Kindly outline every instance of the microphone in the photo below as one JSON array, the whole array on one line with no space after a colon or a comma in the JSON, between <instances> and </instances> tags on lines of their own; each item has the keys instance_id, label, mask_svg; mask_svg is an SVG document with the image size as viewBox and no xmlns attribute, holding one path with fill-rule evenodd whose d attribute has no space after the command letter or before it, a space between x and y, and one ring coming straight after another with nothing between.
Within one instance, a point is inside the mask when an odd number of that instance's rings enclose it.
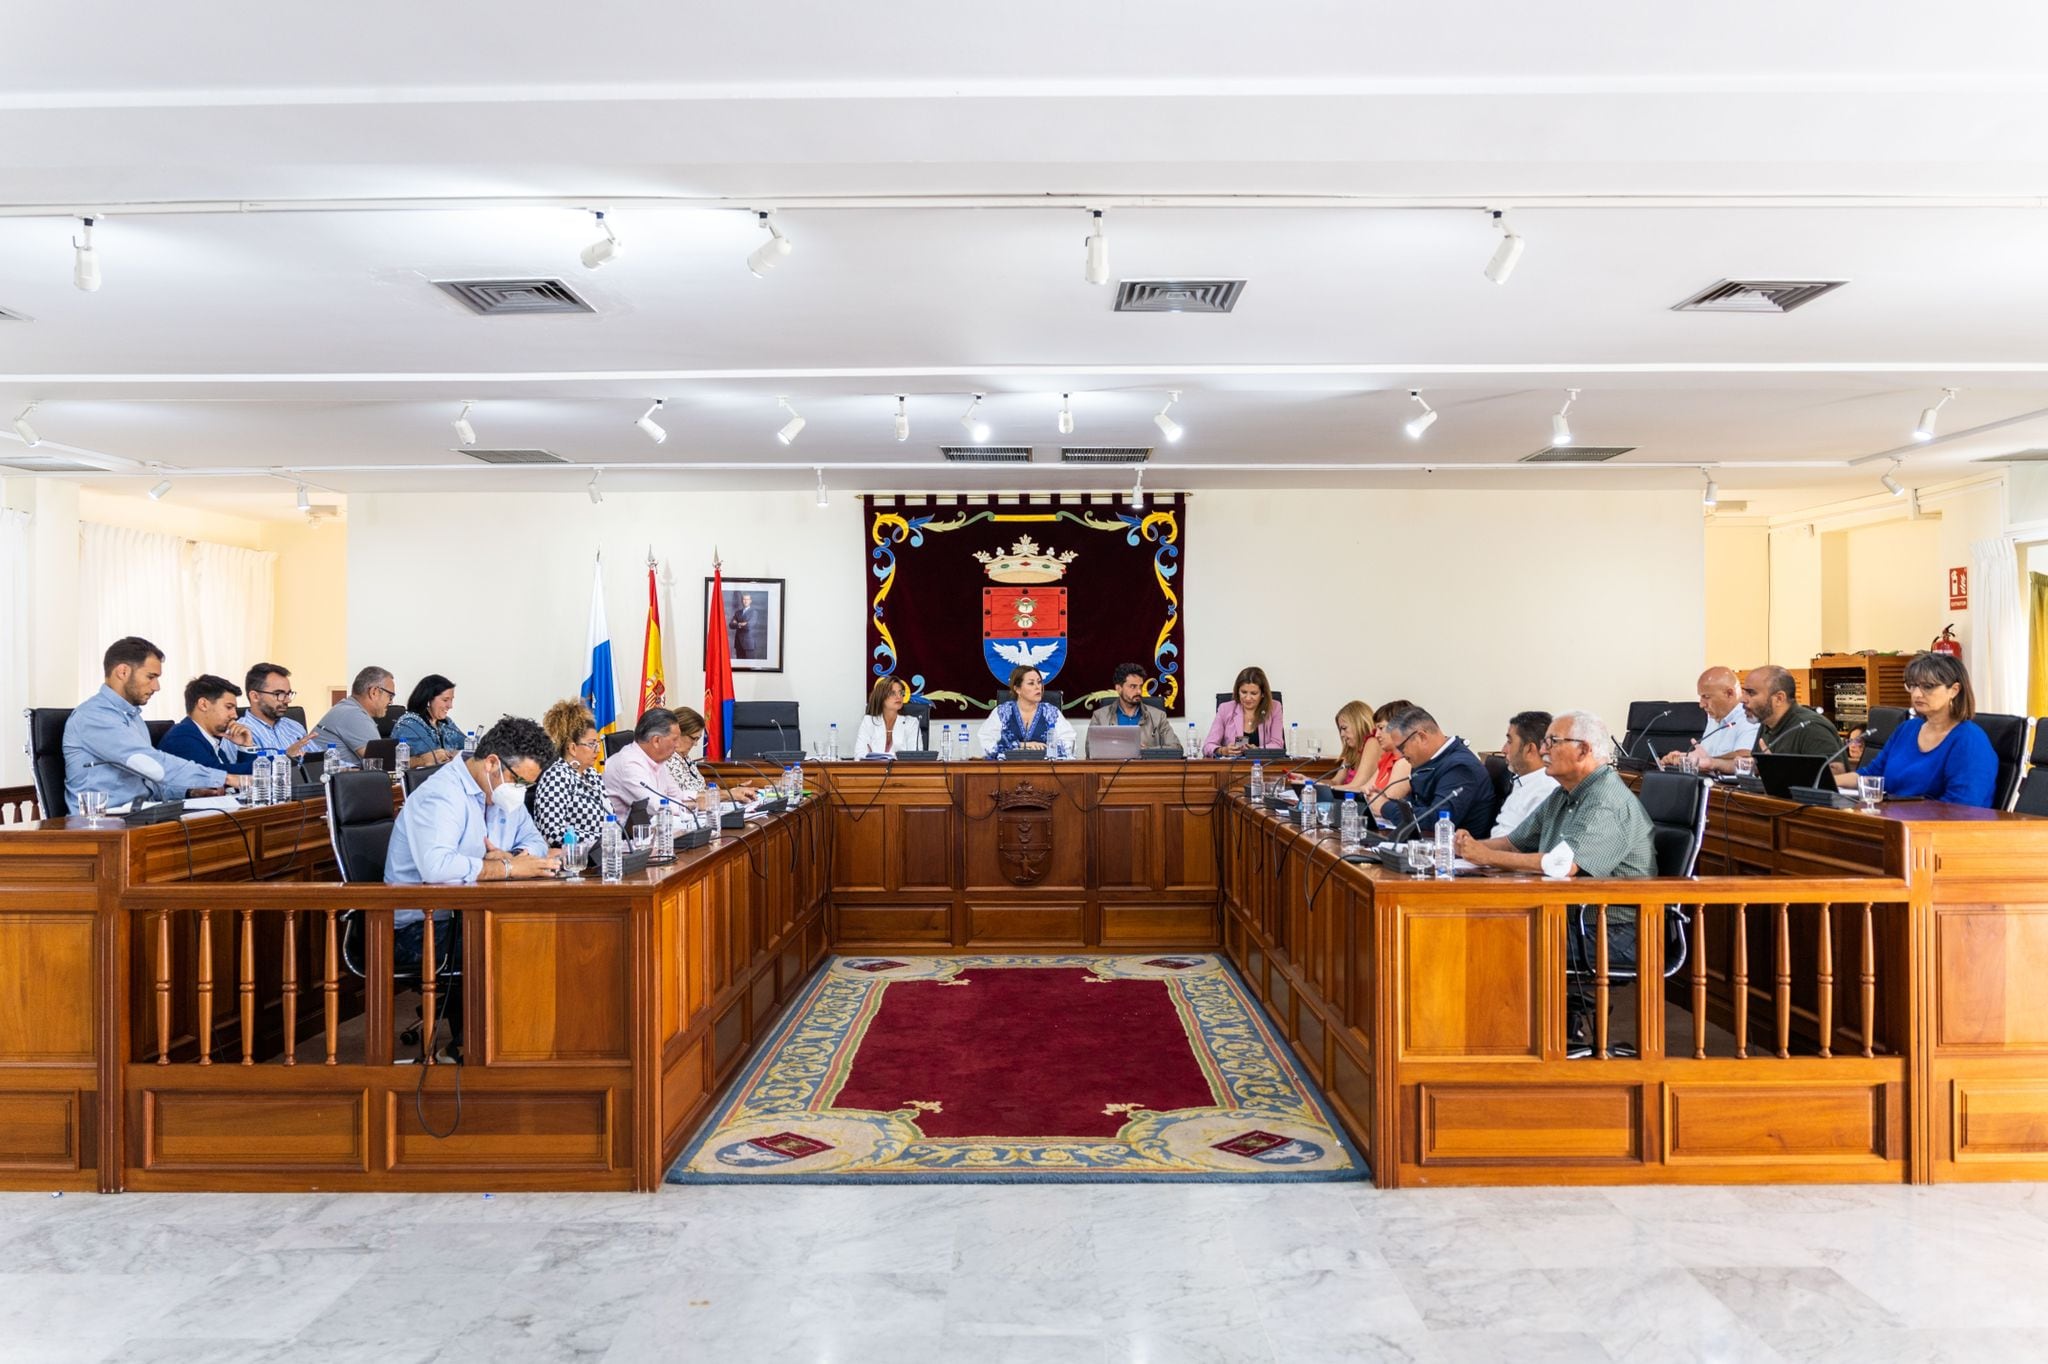
<instances>
[{"instance_id":1,"label":"microphone","mask_svg":"<svg viewBox=\"0 0 2048 1364\"><path fill-rule=\"evenodd\" d=\"M1648 722L1638 734L1634 744L1622 750L1623 758L1633 760L1638 756L1629 750L1647 743L1651 731L1659 721L1672 713L1675 707L1667 707ZM1656 757L1653 749L1652 758Z\"/></svg>"},{"instance_id":2,"label":"microphone","mask_svg":"<svg viewBox=\"0 0 2048 1364\"><path fill-rule=\"evenodd\" d=\"M771 718L771 723L777 731L779 748L786 752L789 747L784 729L780 722Z\"/></svg>"},{"instance_id":3,"label":"microphone","mask_svg":"<svg viewBox=\"0 0 2048 1364\"><path fill-rule=\"evenodd\" d=\"M1421 821L1434 814L1462 794L1465 788L1459 787L1454 789L1428 807L1420 815L1412 816L1389 842L1402 842L1410 831L1419 829Z\"/></svg>"},{"instance_id":4,"label":"microphone","mask_svg":"<svg viewBox=\"0 0 2048 1364\"><path fill-rule=\"evenodd\" d=\"M654 788L643 781L636 781L647 793L658 801L665 800L677 811L686 811L691 815L694 827L701 827L702 823L701 812L697 811L686 801L680 801L666 792Z\"/></svg>"}]
</instances>

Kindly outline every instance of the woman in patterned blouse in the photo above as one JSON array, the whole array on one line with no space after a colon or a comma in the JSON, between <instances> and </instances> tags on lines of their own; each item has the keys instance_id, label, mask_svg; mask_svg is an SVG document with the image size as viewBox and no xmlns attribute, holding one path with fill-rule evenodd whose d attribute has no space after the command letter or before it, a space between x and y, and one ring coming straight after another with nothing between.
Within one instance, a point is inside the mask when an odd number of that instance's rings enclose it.
<instances>
[{"instance_id":1,"label":"woman in patterned blouse","mask_svg":"<svg viewBox=\"0 0 2048 1364\"><path fill-rule=\"evenodd\" d=\"M573 828L579 841L589 845L598 841L607 809L603 779L595 768L603 750L591 712L578 700L562 700L547 709L542 725L562 756L541 774L533 789L534 823L551 845L559 845L566 830Z\"/></svg>"},{"instance_id":2,"label":"woman in patterned blouse","mask_svg":"<svg viewBox=\"0 0 2048 1364\"><path fill-rule=\"evenodd\" d=\"M676 750L664 765L669 775L684 792L694 797L706 784L705 776L689 755L699 750L707 730L706 722L700 712L685 706L674 707L678 739ZM755 785L734 785L725 795L728 799L750 800L758 793Z\"/></svg>"}]
</instances>

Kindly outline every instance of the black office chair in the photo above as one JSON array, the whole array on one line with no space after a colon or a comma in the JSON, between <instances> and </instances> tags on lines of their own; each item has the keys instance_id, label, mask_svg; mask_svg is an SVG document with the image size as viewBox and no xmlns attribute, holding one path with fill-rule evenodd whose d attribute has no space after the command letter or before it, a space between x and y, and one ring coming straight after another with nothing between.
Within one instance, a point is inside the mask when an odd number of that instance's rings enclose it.
<instances>
[{"instance_id":1,"label":"black office chair","mask_svg":"<svg viewBox=\"0 0 2048 1364\"><path fill-rule=\"evenodd\" d=\"M1866 754L1878 752L1910 713L1906 708L1883 706L1869 707L1865 730Z\"/></svg>"},{"instance_id":2,"label":"black office chair","mask_svg":"<svg viewBox=\"0 0 2048 1364\"><path fill-rule=\"evenodd\" d=\"M144 721L151 744L155 748L161 745L163 738L176 726L177 721L155 720Z\"/></svg>"},{"instance_id":3,"label":"black office chair","mask_svg":"<svg viewBox=\"0 0 2048 1364\"><path fill-rule=\"evenodd\" d=\"M733 703L733 728L729 759L736 761L788 754L801 755L802 741L799 725L799 704L793 701L755 701ZM849 734L844 740L849 746L853 740ZM850 756L850 750L840 756Z\"/></svg>"},{"instance_id":4,"label":"black office chair","mask_svg":"<svg viewBox=\"0 0 2048 1364\"><path fill-rule=\"evenodd\" d=\"M1483 761L1493 792L1496 812L1505 803L1513 788L1514 777L1504 756L1496 753L1484 756Z\"/></svg>"},{"instance_id":5,"label":"black office chair","mask_svg":"<svg viewBox=\"0 0 2048 1364\"><path fill-rule=\"evenodd\" d=\"M32 779L43 818L61 818L68 814L62 741L65 727L73 708L38 707L25 710L29 738L27 751L31 761Z\"/></svg>"},{"instance_id":6,"label":"black office chair","mask_svg":"<svg viewBox=\"0 0 2048 1364\"><path fill-rule=\"evenodd\" d=\"M1697 701L1653 701L1631 701L1622 746L1630 757L1652 760L1672 751L1685 749L1705 734L1710 719Z\"/></svg>"},{"instance_id":7,"label":"black office chair","mask_svg":"<svg viewBox=\"0 0 2048 1364\"><path fill-rule=\"evenodd\" d=\"M397 741L390 739L379 739L365 743L362 757L366 766L373 762L381 764L382 768L387 771L395 764Z\"/></svg>"},{"instance_id":8,"label":"black office chair","mask_svg":"<svg viewBox=\"0 0 2048 1364\"><path fill-rule=\"evenodd\" d=\"M2042 770L2048 767L2048 718L2041 718L2034 721L2028 768L2014 807L2017 812L2038 816L2048 816L2048 773Z\"/></svg>"},{"instance_id":9,"label":"black office chair","mask_svg":"<svg viewBox=\"0 0 2048 1364\"><path fill-rule=\"evenodd\" d=\"M408 796L419 786L432 777L441 768L422 766L409 766L403 776L403 789Z\"/></svg>"},{"instance_id":10,"label":"black office chair","mask_svg":"<svg viewBox=\"0 0 2048 1364\"><path fill-rule=\"evenodd\" d=\"M1696 776L1660 769L1642 773L1637 797L1651 818L1658 877L1693 878L1706 831L1708 782Z\"/></svg>"},{"instance_id":11,"label":"black office chair","mask_svg":"<svg viewBox=\"0 0 2048 1364\"><path fill-rule=\"evenodd\" d=\"M332 773L326 780L330 841L343 883L379 883L384 880L389 847L395 826L396 808L389 776L381 771L347 770ZM344 968L360 979L365 977L366 939L365 913L350 909L342 913L341 955ZM436 981L460 978L458 932L436 932ZM423 974L416 963L410 970L394 961L394 989L419 988ZM402 1034L400 1041L409 1046L420 1041L421 1028L417 1022ZM442 998L453 1002L459 983L444 988ZM450 1023L458 1046L460 1041L459 1025Z\"/></svg>"},{"instance_id":12,"label":"black office chair","mask_svg":"<svg viewBox=\"0 0 2048 1364\"><path fill-rule=\"evenodd\" d=\"M927 701L906 701L902 708L902 713L911 716L916 722L918 726L920 748L930 747L931 719L931 703Z\"/></svg>"},{"instance_id":13,"label":"black office chair","mask_svg":"<svg viewBox=\"0 0 2048 1364\"><path fill-rule=\"evenodd\" d=\"M1059 689L1047 688L1043 691L1041 703L1057 711L1061 709L1063 704L1063 691ZM996 700L998 705L1013 699L1013 692L1008 687L998 688Z\"/></svg>"},{"instance_id":14,"label":"black office chair","mask_svg":"<svg viewBox=\"0 0 2048 1364\"><path fill-rule=\"evenodd\" d=\"M1998 773L1994 794L1994 808L2001 810L2010 809L2019 782L2023 755L2026 745L2027 722L2026 717L1979 712L1974 719L1990 739L1998 761Z\"/></svg>"},{"instance_id":15,"label":"black office chair","mask_svg":"<svg viewBox=\"0 0 2048 1364\"><path fill-rule=\"evenodd\" d=\"M628 744L634 741L634 734L631 729L606 733L603 737L604 751L607 759L615 755Z\"/></svg>"},{"instance_id":16,"label":"black office chair","mask_svg":"<svg viewBox=\"0 0 2048 1364\"><path fill-rule=\"evenodd\" d=\"M394 702L388 706L384 715L373 719L380 738L389 739L396 724L407 712L405 707Z\"/></svg>"}]
</instances>

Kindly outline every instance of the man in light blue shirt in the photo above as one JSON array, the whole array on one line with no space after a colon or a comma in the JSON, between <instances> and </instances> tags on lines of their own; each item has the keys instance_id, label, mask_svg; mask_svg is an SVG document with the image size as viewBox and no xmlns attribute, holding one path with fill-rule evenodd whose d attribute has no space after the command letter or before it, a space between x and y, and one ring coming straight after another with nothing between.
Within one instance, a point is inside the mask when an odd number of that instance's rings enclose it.
<instances>
[{"instance_id":1,"label":"man in light blue shirt","mask_svg":"<svg viewBox=\"0 0 2048 1364\"><path fill-rule=\"evenodd\" d=\"M296 759L310 743L304 724L284 713L296 694L291 688L289 671L280 665L263 662L252 666L244 677L248 709L242 720L252 736L255 748L281 751Z\"/></svg>"},{"instance_id":2,"label":"man in light blue shirt","mask_svg":"<svg viewBox=\"0 0 2048 1364\"><path fill-rule=\"evenodd\" d=\"M68 810L78 810L84 792L104 793L110 810L140 800L172 799L246 784L246 777L225 773L155 749L139 710L160 690L163 652L144 638L126 637L111 644L103 656L104 686L74 709L66 723L62 742Z\"/></svg>"}]
</instances>

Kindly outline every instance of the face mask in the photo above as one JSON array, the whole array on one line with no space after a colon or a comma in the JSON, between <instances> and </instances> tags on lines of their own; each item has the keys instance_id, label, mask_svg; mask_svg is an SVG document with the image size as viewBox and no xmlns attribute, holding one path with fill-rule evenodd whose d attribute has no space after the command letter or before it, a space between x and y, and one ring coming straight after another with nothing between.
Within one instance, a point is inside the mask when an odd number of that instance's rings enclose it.
<instances>
[{"instance_id":1,"label":"face mask","mask_svg":"<svg viewBox=\"0 0 2048 1364\"><path fill-rule=\"evenodd\" d=\"M509 780L491 790L491 800L503 813L513 813L523 808L526 788L522 784Z\"/></svg>"}]
</instances>

